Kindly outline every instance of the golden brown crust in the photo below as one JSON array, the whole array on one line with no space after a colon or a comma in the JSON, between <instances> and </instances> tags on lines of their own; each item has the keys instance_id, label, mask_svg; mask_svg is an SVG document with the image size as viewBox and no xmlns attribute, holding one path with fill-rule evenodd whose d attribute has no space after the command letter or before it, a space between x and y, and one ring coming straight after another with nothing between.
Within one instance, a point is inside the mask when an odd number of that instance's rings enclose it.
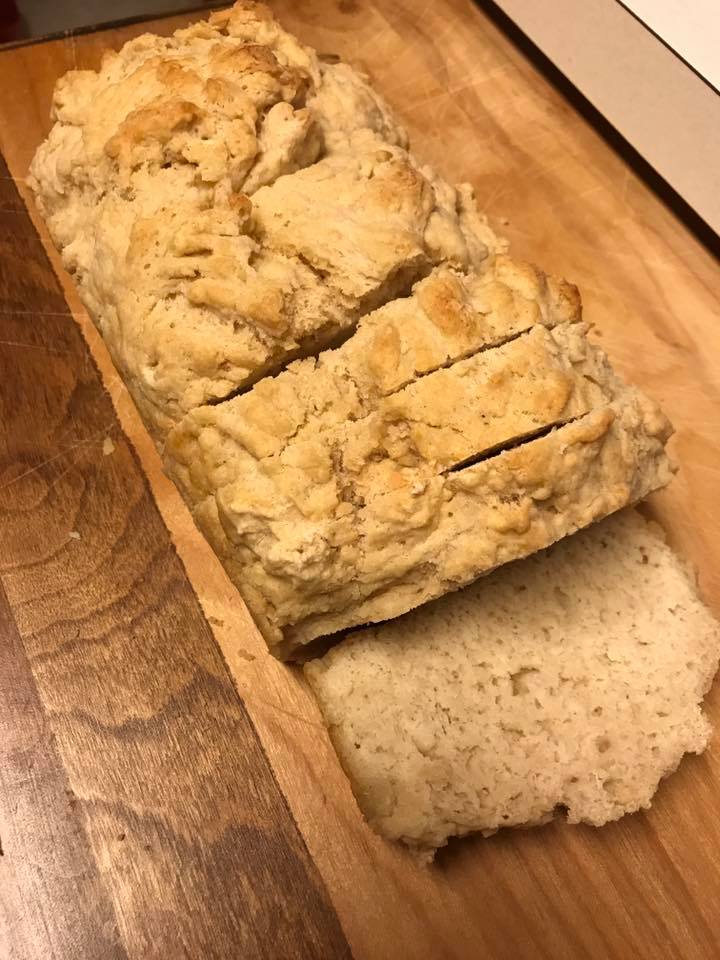
<instances>
[{"instance_id":1,"label":"golden brown crust","mask_svg":"<svg viewBox=\"0 0 720 960\"><path fill-rule=\"evenodd\" d=\"M224 405L194 411L168 439L167 466L194 510L207 511L214 501L215 542L222 557L233 557L239 583L276 654L293 657L303 645L321 634L392 616L457 587L503 562L524 555L644 495L669 480L670 472L663 450L669 426L652 402L620 384L601 354L585 342L581 327L562 325L551 333L538 324L518 338L420 378L386 397L362 393L350 378L319 376L324 393L313 389L315 375L326 367L305 360L307 371L289 372ZM461 470L452 469L479 455L568 420L575 421L545 436Z\"/></svg>"},{"instance_id":2,"label":"golden brown crust","mask_svg":"<svg viewBox=\"0 0 720 960\"><path fill-rule=\"evenodd\" d=\"M340 348L322 353L318 358L298 361L277 377L263 380L252 390L217 409L230 436L237 429L241 441L262 457L280 451L286 437L297 436L308 424L312 431L363 417L374 409L378 398L393 393L418 377L486 348L498 345L539 324L551 329L563 320L578 321L580 312L557 311L554 302L545 294L551 280L535 269L506 257L502 257L502 283L498 276L499 257L489 261L481 274L464 275L443 266L415 286L411 297L395 300L362 319L355 334ZM537 280L531 289L522 281L529 273Z\"/></svg>"},{"instance_id":3,"label":"golden brown crust","mask_svg":"<svg viewBox=\"0 0 720 960\"><path fill-rule=\"evenodd\" d=\"M265 7L241 3L221 15L163 38L144 35L104 58L100 72L72 71L58 83L54 100L55 125L33 161L31 180L54 240L145 419L158 440L193 406L227 395L351 330L362 312L395 295L447 256L463 268L485 256L492 237L480 219L473 221L465 201L430 171L421 171L402 146L406 138L380 99L348 65L320 65L316 55L280 28ZM278 198L290 236L304 237L302 245L289 244L262 213ZM358 262L330 256L338 233L359 250ZM328 198L351 195L355 218L344 225Z\"/></svg>"},{"instance_id":4,"label":"golden brown crust","mask_svg":"<svg viewBox=\"0 0 720 960\"><path fill-rule=\"evenodd\" d=\"M363 561L352 573L360 584L333 595L331 602L317 598L315 611L303 618L296 605L290 616L297 618L285 631L275 652L282 657L296 657L298 648L315 638L353 625L389 619L466 584L495 567L530 554L647 495L670 480L672 472L664 453L665 430L656 436L649 433L657 411L645 409L645 401L633 395L536 440L471 467L428 483L419 498L405 477L400 489L377 493L365 507L363 521Z\"/></svg>"}]
</instances>

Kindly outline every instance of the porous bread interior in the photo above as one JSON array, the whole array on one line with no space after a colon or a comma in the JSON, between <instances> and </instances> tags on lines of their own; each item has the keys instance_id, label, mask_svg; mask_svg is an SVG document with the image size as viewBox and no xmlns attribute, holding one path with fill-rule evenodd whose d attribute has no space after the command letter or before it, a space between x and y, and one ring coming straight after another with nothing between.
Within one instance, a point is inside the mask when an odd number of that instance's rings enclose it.
<instances>
[{"instance_id":1,"label":"porous bread interior","mask_svg":"<svg viewBox=\"0 0 720 960\"><path fill-rule=\"evenodd\" d=\"M711 728L702 711L702 699L718 666L720 627L699 599L686 568L665 543L658 528L633 510L625 510L525 560L510 564L458 593L449 595L397 620L352 634L320 659L304 667L359 805L373 827L385 836L431 852L454 836L543 823L562 808L569 821L599 825L648 806L661 778L674 771L685 752L700 753L707 744Z\"/></svg>"}]
</instances>

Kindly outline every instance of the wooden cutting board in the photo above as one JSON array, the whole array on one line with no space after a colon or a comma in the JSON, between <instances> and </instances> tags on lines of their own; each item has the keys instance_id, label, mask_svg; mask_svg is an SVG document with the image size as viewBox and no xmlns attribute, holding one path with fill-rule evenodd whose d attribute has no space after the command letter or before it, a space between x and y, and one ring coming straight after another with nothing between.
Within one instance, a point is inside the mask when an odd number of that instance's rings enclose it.
<instances>
[{"instance_id":1,"label":"wooden cutting board","mask_svg":"<svg viewBox=\"0 0 720 960\"><path fill-rule=\"evenodd\" d=\"M523 958L718 958L720 952L720 748L691 759L661 788L652 809L600 830L556 825L453 843L430 869L419 866L406 851L376 838L363 823L300 675L269 658L256 629L170 483L98 336L48 245L23 181L32 153L47 131L52 84L66 69L97 66L101 52L147 29L168 33L189 16L0 51L0 421L0 956L20 960L272 958ZM618 366L662 401L679 430L672 446L682 470L670 490L652 502L676 546L698 568L703 595L720 615L720 369L720 271L714 258L471 0L443 0L417 6L409 0L277 0L276 13L306 42L365 67L408 125L417 152L451 177L473 181L482 207L511 240L515 252L579 283L590 321ZM708 711L720 723L717 690L709 696Z\"/></svg>"}]
</instances>

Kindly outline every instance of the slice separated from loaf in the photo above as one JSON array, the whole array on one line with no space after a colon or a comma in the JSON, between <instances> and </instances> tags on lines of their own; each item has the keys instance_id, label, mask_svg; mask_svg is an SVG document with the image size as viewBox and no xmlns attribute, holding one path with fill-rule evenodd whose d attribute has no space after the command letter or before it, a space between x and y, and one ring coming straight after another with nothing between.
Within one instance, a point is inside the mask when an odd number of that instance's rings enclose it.
<instances>
[{"instance_id":1,"label":"slice separated from loaf","mask_svg":"<svg viewBox=\"0 0 720 960\"><path fill-rule=\"evenodd\" d=\"M362 77L345 64L321 64L316 54L282 30L262 4L238 3L230 10L164 38L144 34L104 58L100 71L72 71L58 82L53 101L54 126L34 157L29 180L52 236L143 417L157 441L192 408L222 398L349 334L362 314L403 292L443 260L464 271L501 246L476 210L469 187L455 190L407 154L405 134Z\"/></svg>"},{"instance_id":2,"label":"slice separated from loaf","mask_svg":"<svg viewBox=\"0 0 720 960\"><path fill-rule=\"evenodd\" d=\"M458 348L451 324L444 341L422 335L427 318L422 295L434 281L430 277L402 307L389 305L362 321L357 334L339 352L288 372L227 403L193 410L167 438L166 465L247 602L274 653L283 658L302 656L302 647L321 635L394 616L469 582L504 562L523 557L666 484L672 472L663 450L670 427L655 404L617 379L603 354L587 342L580 324L560 323L550 330L552 313L530 312L535 323L517 336L514 322L529 323L527 311L508 311L509 340L454 362L444 359ZM368 329L382 343L400 311L404 330L421 332L412 342L415 361L388 365L365 349ZM432 371L392 390L409 375L426 343L431 345L425 358ZM479 337L498 338L498 326L478 323ZM466 293L473 280L460 282Z\"/></svg>"},{"instance_id":3,"label":"slice separated from loaf","mask_svg":"<svg viewBox=\"0 0 720 960\"><path fill-rule=\"evenodd\" d=\"M686 569L664 542L660 530L633 511L624 511L532 557L503 567L474 585L391 622L353 634L304 669L362 812L377 832L429 854L452 838L476 831L489 834L504 826L526 826L545 822L562 808L569 821L599 825L648 806L661 778L673 772L686 752L700 753L708 743L711 728L702 711L702 699L719 664L720 628L698 598Z\"/></svg>"}]
</instances>

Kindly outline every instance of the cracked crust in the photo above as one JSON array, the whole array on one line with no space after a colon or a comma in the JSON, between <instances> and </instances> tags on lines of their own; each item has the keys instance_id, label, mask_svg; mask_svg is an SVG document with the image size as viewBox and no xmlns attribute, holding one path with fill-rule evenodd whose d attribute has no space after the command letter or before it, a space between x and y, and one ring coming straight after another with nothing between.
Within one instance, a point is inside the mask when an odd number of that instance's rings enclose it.
<instances>
[{"instance_id":1,"label":"cracked crust","mask_svg":"<svg viewBox=\"0 0 720 960\"><path fill-rule=\"evenodd\" d=\"M720 649L720 628L699 600L684 567L664 543L657 529L634 511L626 511L527 559L507 566L460 593L448 596L393 622L353 634L304 669L360 807L375 831L431 855L451 837L547 822L561 805L570 821L600 825L649 805L660 780L674 770L685 752L703 752L711 731L701 701L716 671Z\"/></svg>"},{"instance_id":2,"label":"cracked crust","mask_svg":"<svg viewBox=\"0 0 720 960\"><path fill-rule=\"evenodd\" d=\"M285 255L298 258L326 282L368 311L398 295L442 261L461 270L480 265L489 253L485 244L469 248L460 216L460 202L455 191L420 170L406 151L368 136L365 130L352 139L349 151L334 153L290 176L277 178L272 184L257 191L252 198L254 232L262 244Z\"/></svg>"},{"instance_id":3,"label":"cracked crust","mask_svg":"<svg viewBox=\"0 0 720 960\"><path fill-rule=\"evenodd\" d=\"M465 269L501 246L477 212L466 187L455 190L426 168L421 169L403 147L407 140L381 99L347 64L326 65L278 25L263 5L241 2L228 11L164 38L144 34L104 58L100 71L73 71L58 81L53 102L55 125L33 160L29 180L56 245L153 435L158 441L189 410L237 391L299 356L311 354L350 332L361 314L403 291L443 259ZM289 243L284 228L300 242Z\"/></svg>"},{"instance_id":4,"label":"cracked crust","mask_svg":"<svg viewBox=\"0 0 720 960\"><path fill-rule=\"evenodd\" d=\"M274 653L289 658L316 637L362 623L387 619L471 580L500 564L527 554L643 496L670 480L670 469L663 450L670 426L654 404L616 379L601 352L587 344L581 328L565 324L550 332L542 324L509 342L432 373L377 401L369 414L355 421L332 422L321 401L319 419L309 402L299 417L284 417L277 390L264 383L249 396L193 412L168 439L167 466L202 525L211 517L213 541L250 605ZM566 421L574 421L542 437L461 470L452 469L481 455Z\"/></svg>"},{"instance_id":5,"label":"cracked crust","mask_svg":"<svg viewBox=\"0 0 720 960\"><path fill-rule=\"evenodd\" d=\"M498 566L533 553L667 484L673 475L664 451L669 426L655 405L630 388L618 400L544 436L459 471L432 477L414 472L388 475L389 489L362 487L366 497L360 515L361 561L349 571L356 582L342 581L330 598L315 598L315 610L309 613L294 603L278 652L286 657L313 639L355 625L387 620L466 584Z\"/></svg>"}]
</instances>

